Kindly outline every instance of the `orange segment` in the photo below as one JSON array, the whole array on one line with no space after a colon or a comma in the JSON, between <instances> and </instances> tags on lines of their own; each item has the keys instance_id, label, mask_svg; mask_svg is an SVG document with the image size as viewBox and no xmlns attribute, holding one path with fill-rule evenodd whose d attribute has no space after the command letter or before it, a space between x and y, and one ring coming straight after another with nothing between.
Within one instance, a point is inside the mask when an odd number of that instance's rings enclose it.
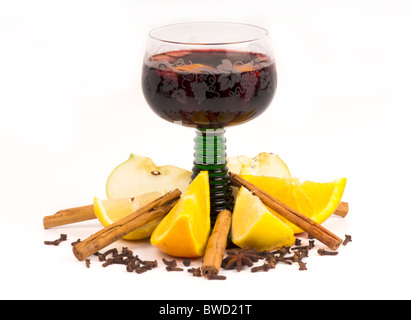
<instances>
[{"instance_id":1,"label":"orange segment","mask_svg":"<svg viewBox=\"0 0 411 320\"><path fill-rule=\"evenodd\" d=\"M176 66L175 69L179 71L188 72L204 73L205 72L215 72L216 70L212 67L205 65L197 63L193 64L191 64Z\"/></svg>"},{"instance_id":2,"label":"orange segment","mask_svg":"<svg viewBox=\"0 0 411 320\"><path fill-rule=\"evenodd\" d=\"M243 178L265 191L284 203L320 224L327 220L340 203L346 184L346 178L342 178L328 183L321 183L306 181L302 183L297 179L284 179L273 177L242 175ZM269 210L290 227L296 234L304 231L299 228L285 219L269 208Z\"/></svg>"},{"instance_id":3,"label":"orange segment","mask_svg":"<svg viewBox=\"0 0 411 320\"><path fill-rule=\"evenodd\" d=\"M311 218L318 223L322 223L327 220L330 215L335 211L341 201L342 196L344 192L347 180L346 178L341 178L332 182L326 183L317 183L309 181L306 181L301 184L300 187L307 195L311 199L313 207L315 214Z\"/></svg>"},{"instance_id":4,"label":"orange segment","mask_svg":"<svg viewBox=\"0 0 411 320\"><path fill-rule=\"evenodd\" d=\"M205 250L211 227L210 218L210 198L208 172L204 171L197 176L189 186L187 190L181 197L177 204L159 224L154 231L151 237L151 244L163 252L173 256L182 257L198 257L203 255Z\"/></svg>"}]
</instances>

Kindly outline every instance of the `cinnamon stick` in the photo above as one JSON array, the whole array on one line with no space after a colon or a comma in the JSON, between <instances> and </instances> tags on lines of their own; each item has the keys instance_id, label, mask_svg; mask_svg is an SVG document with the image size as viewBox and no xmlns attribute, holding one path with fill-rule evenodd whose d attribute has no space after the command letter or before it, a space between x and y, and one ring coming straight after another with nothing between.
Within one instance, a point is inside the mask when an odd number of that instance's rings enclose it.
<instances>
[{"instance_id":1,"label":"cinnamon stick","mask_svg":"<svg viewBox=\"0 0 411 320\"><path fill-rule=\"evenodd\" d=\"M150 222L163 217L173 208L181 194L180 189L176 189L168 193L151 202L129 215L106 227L94 234L88 238L73 246L73 252L76 258L81 261L110 244L120 239L129 233L142 226Z\"/></svg>"},{"instance_id":2,"label":"cinnamon stick","mask_svg":"<svg viewBox=\"0 0 411 320\"><path fill-rule=\"evenodd\" d=\"M45 229L75 223L89 220L96 219L94 211L94 204L89 205L61 210L53 215L45 216L43 219L43 225ZM136 203L141 207L150 202L158 198L162 194L158 192L149 192L129 199L134 203Z\"/></svg>"},{"instance_id":3,"label":"cinnamon stick","mask_svg":"<svg viewBox=\"0 0 411 320\"><path fill-rule=\"evenodd\" d=\"M334 212L333 214L343 217L346 217L347 213L348 215L349 208L349 204L346 202L340 202L337 208Z\"/></svg>"},{"instance_id":4,"label":"cinnamon stick","mask_svg":"<svg viewBox=\"0 0 411 320\"><path fill-rule=\"evenodd\" d=\"M94 212L93 205L84 206L66 209L59 211L53 215L45 216L43 219L43 223L44 229L60 226L73 223L96 219Z\"/></svg>"},{"instance_id":5,"label":"cinnamon stick","mask_svg":"<svg viewBox=\"0 0 411 320\"><path fill-rule=\"evenodd\" d=\"M271 195L241 177L237 174L229 172L231 184L238 187L244 186L245 187L259 197L264 204L279 214L292 223L320 241L331 249L336 250L341 244L343 240L319 224L305 216L296 210L283 203Z\"/></svg>"},{"instance_id":6,"label":"cinnamon stick","mask_svg":"<svg viewBox=\"0 0 411 320\"><path fill-rule=\"evenodd\" d=\"M212 234L209 239L207 245L202 265L202 272L204 276L208 278L208 277L213 275L217 275L220 269L227 243L227 239L231 224L231 212L227 210L222 210L218 215L213 230Z\"/></svg>"}]
</instances>

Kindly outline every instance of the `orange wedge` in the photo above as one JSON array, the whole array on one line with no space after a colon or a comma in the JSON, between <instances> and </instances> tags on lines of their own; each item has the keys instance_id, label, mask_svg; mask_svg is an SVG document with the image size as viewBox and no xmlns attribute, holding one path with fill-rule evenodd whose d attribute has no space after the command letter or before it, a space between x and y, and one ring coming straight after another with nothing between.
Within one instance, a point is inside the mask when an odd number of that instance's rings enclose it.
<instances>
[{"instance_id":1,"label":"orange wedge","mask_svg":"<svg viewBox=\"0 0 411 320\"><path fill-rule=\"evenodd\" d=\"M321 224L331 216L338 206L343 195L346 183L346 178L341 178L332 182L324 183L320 183L308 181L302 182L295 178L287 179L283 179L274 177L242 175L242 177L256 186L267 192L282 202L293 208L318 223ZM273 211L274 210L268 209L274 214L283 221L296 233L304 232L302 230Z\"/></svg>"},{"instance_id":2,"label":"orange wedge","mask_svg":"<svg viewBox=\"0 0 411 320\"><path fill-rule=\"evenodd\" d=\"M205 65L197 63L193 64L182 65L175 67L175 70L186 72L204 73L205 72L215 72L216 70L212 67Z\"/></svg>"},{"instance_id":3,"label":"orange wedge","mask_svg":"<svg viewBox=\"0 0 411 320\"><path fill-rule=\"evenodd\" d=\"M207 171L202 171L192 182L173 209L161 221L153 232L150 240L151 244L163 252L176 257L198 257L203 255L204 253L211 228L210 217L210 202L209 179Z\"/></svg>"}]
</instances>

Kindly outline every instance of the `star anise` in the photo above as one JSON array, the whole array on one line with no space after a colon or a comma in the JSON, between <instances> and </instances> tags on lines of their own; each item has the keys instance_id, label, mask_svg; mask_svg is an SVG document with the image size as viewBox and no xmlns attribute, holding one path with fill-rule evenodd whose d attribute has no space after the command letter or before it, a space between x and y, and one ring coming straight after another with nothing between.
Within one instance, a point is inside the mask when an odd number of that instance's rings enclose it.
<instances>
[{"instance_id":1,"label":"star anise","mask_svg":"<svg viewBox=\"0 0 411 320\"><path fill-rule=\"evenodd\" d=\"M252 264L262 258L261 254L255 249L249 250L245 248L242 249L237 251L231 252L228 253L227 257L223 259L222 263L222 267L225 269L230 270L235 268L239 272L241 271L244 265L250 267L254 265Z\"/></svg>"}]
</instances>

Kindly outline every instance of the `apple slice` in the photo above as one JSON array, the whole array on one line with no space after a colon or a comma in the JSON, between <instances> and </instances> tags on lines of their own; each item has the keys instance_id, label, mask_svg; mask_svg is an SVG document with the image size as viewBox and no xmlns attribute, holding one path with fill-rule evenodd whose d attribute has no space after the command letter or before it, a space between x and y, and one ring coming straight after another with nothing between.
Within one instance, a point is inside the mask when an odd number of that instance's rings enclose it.
<instances>
[{"instance_id":1,"label":"apple slice","mask_svg":"<svg viewBox=\"0 0 411 320\"><path fill-rule=\"evenodd\" d=\"M106 194L109 199L134 197L139 196L148 192L158 192L163 193L171 191L177 188L182 192L186 190L191 181L191 172L172 165L157 166L150 158L133 154L131 154L128 160L118 166L113 170L108 178L106 186Z\"/></svg>"},{"instance_id":2,"label":"apple slice","mask_svg":"<svg viewBox=\"0 0 411 320\"><path fill-rule=\"evenodd\" d=\"M290 172L286 164L281 159L279 156L272 153L263 152L253 158L242 156L232 157L227 159L228 163L228 167L231 172L243 175L266 176L276 177L281 178L291 178Z\"/></svg>"},{"instance_id":3,"label":"apple slice","mask_svg":"<svg viewBox=\"0 0 411 320\"><path fill-rule=\"evenodd\" d=\"M232 157L228 157L227 160L227 164L229 171L233 173L240 174L241 169L244 164L252 163L251 162L251 158L242 155L240 156Z\"/></svg>"},{"instance_id":4,"label":"apple slice","mask_svg":"<svg viewBox=\"0 0 411 320\"><path fill-rule=\"evenodd\" d=\"M279 156L272 153L263 152L253 158L241 155L242 156L231 157L227 158L227 164L229 171L241 175L266 176L281 178L291 178L291 174L286 164L281 159ZM232 187L234 197L237 197L238 188Z\"/></svg>"}]
</instances>

